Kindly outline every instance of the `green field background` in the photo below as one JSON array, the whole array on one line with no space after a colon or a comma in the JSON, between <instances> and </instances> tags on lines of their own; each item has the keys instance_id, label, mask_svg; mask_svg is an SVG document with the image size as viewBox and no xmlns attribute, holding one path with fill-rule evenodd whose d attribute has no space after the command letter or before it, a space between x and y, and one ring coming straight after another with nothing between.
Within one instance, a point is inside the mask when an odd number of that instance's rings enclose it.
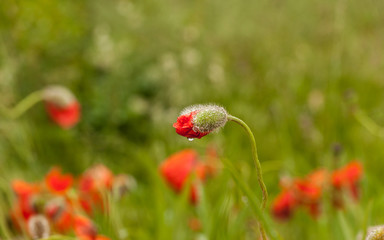
<instances>
[{"instance_id":1,"label":"green field background","mask_svg":"<svg viewBox=\"0 0 384 240\"><path fill-rule=\"evenodd\" d=\"M316 169L323 167L330 169L358 158L364 166L360 201L337 212L325 202L320 219L313 219L301 209L287 222L273 222L273 226L284 239L344 239L353 238L367 226L384 224L384 147L384 139L371 133L354 118L353 111L357 107L379 125L384 125L384 1L376 0L206 0L189 1L185 0L138 1L118 0L65 0L0 0L0 104L5 107L15 106L25 96L50 84L61 84L72 90L82 105L82 119L75 128L65 131L53 124L46 115L43 104L38 104L15 121L0 117L0 153L1 217L5 220L11 197L9 182L16 177L37 182L54 165L61 166L65 172L78 175L93 164L102 162L115 173L129 173L137 179L138 189L115 205L112 216L100 216L94 219L102 233L114 239L181 239L256 239L255 218L246 201L227 170L223 168L218 176L203 184L204 203L196 207L190 206L186 200L175 195L165 184L158 173L158 165L170 154L186 148L194 148L203 155L208 146L215 146L221 158L232 162L241 177L256 194L260 196L247 137L239 126L229 123L218 133L190 142L176 134L172 126L181 110L188 105L202 103L217 103L249 124L255 135L265 179L270 194L269 209L273 198L279 193L279 179L283 176L303 176ZM196 233L188 228L188 220L193 215L202 221L203 229ZM344 149L336 163L332 151L336 143ZM118 237L121 227L128 232L128 237Z\"/></svg>"}]
</instances>

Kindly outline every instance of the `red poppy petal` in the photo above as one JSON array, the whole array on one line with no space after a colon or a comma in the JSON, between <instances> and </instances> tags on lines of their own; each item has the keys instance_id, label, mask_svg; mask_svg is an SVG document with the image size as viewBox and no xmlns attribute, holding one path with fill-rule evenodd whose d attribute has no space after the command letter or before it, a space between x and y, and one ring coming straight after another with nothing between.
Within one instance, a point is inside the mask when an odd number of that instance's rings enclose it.
<instances>
[{"instance_id":1,"label":"red poppy petal","mask_svg":"<svg viewBox=\"0 0 384 240\"><path fill-rule=\"evenodd\" d=\"M105 236L99 235L98 235L95 240L111 240L111 239Z\"/></svg>"},{"instance_id":2,"label":"red poppy petal","mask_svg":"<svg viewBox=\"0 0 384 240\"><path fill-rule=\"evenodd\" d=\"M24 182L26 181L15 179L17 180L13 180L11 184L12 186L12 188L16 195L20 198L24 198L32 195L39 192L40 190L40 189L39 185L32 183Z\"/></svg>"},{"instance_id":3,"label":"red poppy petal","mask_svg":"<svg viewBox=\"0 0 384 240\"><path fill-rule=\"evenodd\" d=\"M193 111L193 112L183 115L179 116L173 126L176 130L176 134L177 133L182 136L189 138L197 138L199 139L208 134L210 133L208 132L197 132L193 130L193 122L192 124L193 117L197 112L198 111Z\"/></svg>"},{"instance_id":4,"label":"red poppy petal","mask_svg":"<svg viewBox=\"0 0 384 240\"><path fill-rule=\"evenodd\" d=\"M191 173L192 173L197 162L198 155L196 151L189 149L187 149L172 155L163 162L160 167L160 172L167 182L173 189L180 192L185 182Z\"/></svg>"}]
</instances>

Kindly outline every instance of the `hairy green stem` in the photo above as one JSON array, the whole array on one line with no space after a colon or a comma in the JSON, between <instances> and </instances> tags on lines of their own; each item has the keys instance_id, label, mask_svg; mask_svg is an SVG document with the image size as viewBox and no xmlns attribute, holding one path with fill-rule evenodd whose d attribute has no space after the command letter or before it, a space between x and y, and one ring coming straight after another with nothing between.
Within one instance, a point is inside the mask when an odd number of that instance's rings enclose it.
<instances>
[{"instance_id":1,"label":"hairy green stem","mask_svg":"<svg viewBox=\"0 0 384 240\"><path fill-rule=\"evenodd\" d=\"M263 210L266 206L266 203L268 198L268 194L267 189L263 180L261 165L258 156L257 151L257 147L255 139L253 133L245 122L238 118L230 115L229 117L228 115L228 120L231 121L238 123L246 131L252 146L252 155L255 165L257 173L257 177L259 185L262 191L262 206Z\"/></svg>"},{"instance_id":2,"label":"hairy green stem","mask_svg":"<svg viewBox=\"0 0 384 240\"><path fill-rule=\"evenodd\" d=\"M262 196L261 207L264 210L266 206L268 195L267 189L263 180L261 165L258 157L256 141L252 132L248 125L245 122L238 118L230 115L228 117L228 121L232 121L238 124L243 127L244 130L246 131L252 146L252 155L256 169L258 182L262 192ZM264 229L261 223L260 225L260 231L263 239L266 239L266 237Z\"/></svg>"},{"instance_id":3,"label":"hairy green stem","mask_svg":"<svg viewBox=\"0 0 384 240\"><path fill-rule=\"evenodd\" d=\"M43 100L43 92L41 91L35 91L30 94L22 100L13 108L9 110L7 110L7 116L12 119L16 119L19 117L37 103Z\"/></svg>"}]
</instances>

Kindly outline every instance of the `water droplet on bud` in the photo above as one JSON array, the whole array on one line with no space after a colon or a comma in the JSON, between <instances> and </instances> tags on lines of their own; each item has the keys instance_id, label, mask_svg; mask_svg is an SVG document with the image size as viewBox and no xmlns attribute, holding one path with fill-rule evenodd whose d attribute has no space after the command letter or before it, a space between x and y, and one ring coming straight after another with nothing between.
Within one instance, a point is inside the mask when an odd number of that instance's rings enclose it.
<instances>
[{"instance_id":1,"label":"water droplet on bud","mask_svg":"<svg viewBox=\"0 0 384 240\"><path fill-rule=\"evenodd\" d=\"M195 138L188 138L188 140L192 142L194 139Z\"/></svg>"}]
</instances>

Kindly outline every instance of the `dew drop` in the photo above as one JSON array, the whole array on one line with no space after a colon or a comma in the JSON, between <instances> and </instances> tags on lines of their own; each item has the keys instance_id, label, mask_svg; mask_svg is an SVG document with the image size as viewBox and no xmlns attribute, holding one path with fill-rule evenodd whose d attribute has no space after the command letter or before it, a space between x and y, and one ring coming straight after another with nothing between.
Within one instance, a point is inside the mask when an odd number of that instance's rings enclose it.
<instances>
[{"instance_id":1,"label":"dew drop","mask_svg":"<svg viewBox=\"0 0 384 240\"><path fill-rule=\"evenodd\" d=\"M194 139L195 138L188 138L188 140L192 142Z\"/></svg>"}]
</instances>

